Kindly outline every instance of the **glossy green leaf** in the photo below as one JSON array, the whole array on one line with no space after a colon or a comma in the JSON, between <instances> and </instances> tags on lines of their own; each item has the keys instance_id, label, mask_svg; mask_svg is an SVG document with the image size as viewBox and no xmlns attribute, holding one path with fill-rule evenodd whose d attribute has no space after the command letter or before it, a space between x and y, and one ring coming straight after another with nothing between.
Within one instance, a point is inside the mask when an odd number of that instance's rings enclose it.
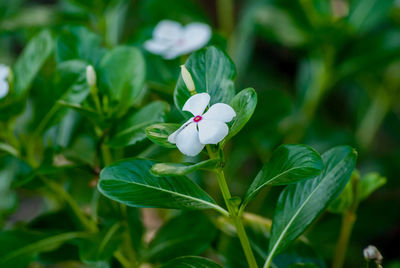
<instances>
[{"instance_id":1,"label":"glossy green leaf","mask_svg":"<svg viewBox=\"0 0 400 268\"><path fill-rule=\"evenodd\" d=\"M253 114L257 104L257 94L253 88L246 88L238 93L233 99L231 103L232 108L236 111L236 116L233 120L230 128L229 133L225 140L228 140L237 134L245 125L249 120Z\"/></svg>"},{"instance_id":2,"label":"glossy green leaf","mask_svg":"<svg viewBox=\"0 0 400 268\"><path fill-rule=\"evenodd\" d=\"M99 90L106 94L110 98L110 102L115 108L116 112L120 113L124 111L129 107L133 105L142 92L145 79L145 72L146 68L144 59L141 53L137 48L126 46L119 46L106 53L100 63L99 73L98 77L99 81Z\"/></svg>"},{"instance_id":3,"label":"glossy green leaf","mask_svg":"<svg viewBox=\"0 0 400 268\"><path fill-rule=\"evenodd\" d=\"M100 60L105 51L106 50L101 48L101 37L98 35L90 31L86 27L80 26L68 26L63 28L57 38L56 47L56 58L57 62L68 61L68 60L77 59L85 60L91 64L96 64Z\"/></svg>"},{"instance_id":4,"label":"glossy green leaf","mask_svg":"<svg viewBox=\"0 0 400 268\"><path fill-rule=\"evenodd\" d=\"M72 104L80 104L87 98L90 93L90 87L87 83L86 78L86 68L87 64L85 62L78 60L71 60L60 63L57 67L54 77L54 86L57 90L57 96L58 100L51 107L40 121L40 123L36 130L37 132L42 131L60 122L67 113L68 110L63 105L59 105L59 101Z\"/></svg>"},{"instance_id":5,"label":"glossy green leaf","mask_svg":"<svg viewBox=\"0 0 400 268\"><path fill-rule=\"evenodd\" d=\"M220 268L222 267L218 264L208 259L201 257L189 256L187 257L180 257L172 260L168 262L161 266L161 268Z\"/></svg>"},{"instance_id":6,"label":"glossy green leaf","mask_svg":"<svg viewBox=\"0 0 400 268\"><path fill-rule=\"evenodd\" d=\"M167 148L176 148L176 145L169 142L168 140L168 136L174 132L181 126L180 124L170 123L163 123L159 124L155 124L150 126L146 128L145 133L146 131L146 136L154 143Z\"/></svg>"},{"instance_id":7,"label":"glossy green leaf","mask_svg":"<svg viewBox=\"0 0 400 268\"><path fill-rule=\"evenodd\" d=\"M163 122L166 114L169 110L169 106L167 103L160 101L156 101L147 105L136 112L127 116L127 117L122 119L118 125L116 133L112 135L107 144L112 147L118 148L127 146L132 145L146 138L145 128L150 125L157 123Z\"/></svg>"},{"instance_id":8,"label":"glossy green leaf","mask_svg":"<svg viewBox=\"0 0 400 268\"><path fill-rule=\"evenodd\" d=\"M263 167L254 180L247 192L245 197L244 204L245 205L257 195L257 194L263 187L277 185L282 185L295 183L299 181L313 178L319 175L323 168L323 163L320 155L315 150L308 146L304 145L282 145L274 151L270 159Z\"/></svg>"},{"instance_id":9,"label":"glossy green leaf","mask_svg":"<svg viewBox=\"0 0 400 268\"><path fill-rule=\"evenodd\" d=\"M367 198L375 191L386 183L386 178L381 176L380 174L375 172L371 172L363 176L360 181L358 185L357 193L358 197L358 201L361 201Z\"/></svg>"},{"instance_id":10,"label":"glossy green leaf","mask_svg":"<svg viewBox=\"0 0 400 268\"><path fill-rule=\"evenodd\" d=\"M315 179L303 181L292 185L287 186L281 194L278 201L274 216L269 247L269 254L265 266L271 262L274 255L284 249L294 240L312 223L314 219L324 211L327 207L341 192L347 183L355 166L357 154L351 147L345 146L340 146L332 149L323 154L324 169L321 175Z\"/></svg>"},{"instance_id":11,"label":"glossy green leaf","mask_svg":"<svg viewBox=\"0 0 400 268\"><path fill-rule=\"evenodd\" d=\"M164 176L185 175L195 171L199 169L208 170L216 168L220 163L221 162L217 159L208 159L210 160L203 161L195 164L191 163L158 163L154 165L151 169L151 171L154 175L159 176Z\"/></svg>"},{"instance_id":12,"label":"glossy green leaf","mask_svg":"<svg viewBox=\"0 0 400 268\"><path fill-rule=\"evenodd\" d=\"M44 235L39 233L14 230L16 231L4 231L0 233L0 267L5 267L22 268L26 267L33 258L39 253L53 250L68 241L84 236L84 234L76 232L65 233L53 235L48 234Z\"/></svg>"},{"instance_id":13,"label":"glossy green leaf","mask_svg":"<svg viewBox=\"0 0 400 268\"><path fill-rule=\"evenodd\" d=\"M53 51L54 44L53 43L53 39L49 31L44 30L30 40L15 64L14 68L15 82L14 89L14 93L17 98L25 94L28 89L29 88L38 72L41 68L44 63Z\"/></svg>"},{"instance_id":14,"label":"glossy green leaf","mask_svg":"<svg viewBox=\"0 0 400 268\"><path fill-rule=\"evenodd\" d=\"M236 75L236 70L234 65L230 58L222 51L215 47L208 47L192 54L188 59L185 64L186 67L191 74L197 93L206 92L211 95L210 105L221 102L224 103L230 103L234 96L235 90L233 80ZM181 76L180 76L175 89L174 98L175 103L178 109L181 110L187 99L191 96Z\"/></svg>"},{"instance_id":15,"label":"glossy green leaf","mask_svg":"<svg viewBox=\"0 0 400 268\"><path fill-rule=\"evenodd\" d=\"M215 209L221 211L225 211L219 207L211 197L193 182L184 176L170 177L156 177L150 173L150 169L156 163L149 160L135 159L127 159L116 162L108 166L101 171L98 187L99 191L110 199L117 201L129 206L138 207L149 207L179 209Z\"/></svg>"},{"instance_id":16,"label":"glossy green leaf","mask_svg":"<svg viewBox=\"0 0 400 268\"><path fill-rule=\"evenodd\" d=\"M198 255L202 253L210 247L217 234L217 231L214 225L206 215L197 211L191 211L189 212L185 212L178 216L171 219L164 225L161 228L150 243L145 259L155 262L165 263L167 261L180 256L194 255Z\"/></svg>"},{"instance_id":17,"label":"glossy green leaf","mask_svg":"<svg viewBox=\"0 0 400 268\"><path fill-rule=\"evenodd\" d=\"M122 239L123 229L119 223L116 223L107 227L103 230L99 232L91 234L86 238L82 239L78 242L80 259L87 262L105 261L110 259L119 246Z\"/></svg>"}]
</instances>

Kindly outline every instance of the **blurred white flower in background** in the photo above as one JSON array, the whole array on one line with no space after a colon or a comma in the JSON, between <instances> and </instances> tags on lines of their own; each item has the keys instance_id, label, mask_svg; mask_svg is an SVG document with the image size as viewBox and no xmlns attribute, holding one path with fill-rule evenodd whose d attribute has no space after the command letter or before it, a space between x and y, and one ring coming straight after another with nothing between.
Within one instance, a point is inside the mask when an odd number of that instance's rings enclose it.
<instances>
[{"instance_id":1,"label":"blurred white flower in background","mask_svg":"<svg viewBox=\"0 0 400 268\"><path fill-rule=\"evenodd\" d=\"M5 64L0 64L0 99L5 97L8 94L9 90L9 84L7 79L10 71L8 66L4 65Z\"/></svg>"},{"instance_id":2,"label":"blurred white flower in background","mask_svg":"<svg viewBox=\"0 0 400 268\"><path fill-rule=\"evenodd\" d=\"M217 144L225 138L229 131L229 129L226 123L231 121L236 115L235 111L229 105L222 103L217 103L213 105L204 113L210 101L210 95L206 93L200 93L192 96L187 100L182 109L184 111L190 112L194 115L178 129L168 137L168 141L177 145L178 149L184 154L190 156L194 156L200 153L206 144Z\"/></svg>"},{"instance_id":3,"label":"blurred white flower in background","mask_svg":"<svg viewBox=\"0 0 400 268\"><path fill-rule=\"evenodd\" d=\"M173 59L181 55L187 54L191 52L199 49L206 45L211 37L211 28L207 24L199 23L191 23L183 27L179 22L168 20L162 20L155 28L153 32L153 38L145 42L144 45L145 49L154 54L160 55L166 59Z\"/></svg>"}]
</instances>

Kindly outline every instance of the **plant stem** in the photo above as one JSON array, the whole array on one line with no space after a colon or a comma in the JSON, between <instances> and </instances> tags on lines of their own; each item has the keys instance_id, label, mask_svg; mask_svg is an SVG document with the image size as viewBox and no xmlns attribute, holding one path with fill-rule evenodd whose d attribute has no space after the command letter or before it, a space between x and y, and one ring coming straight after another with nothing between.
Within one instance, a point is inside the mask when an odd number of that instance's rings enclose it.
<instances>
[{"instance_id":1,"label":"plant stem","mask_svg":"<svg viewBox=\"0 0 400 268\"><path fill-rule=\"evenodd\" d=\"M248 263L250 268L256 268L258 267L253 253L251 247L251 246L244 228L241 218L238 214L236 210L230 202L231 196L222 168L218 168L216 171L217 176L219 185L224 199L229 212L229 215L232 220L237 232L237 234L245 254Z\"/></svg>"},{"instance_id":2,"label":"plant stem","mask_svg":"<svg viewBox=\"0 0 400 268\"><path fill-rule=\"evenodd\" d=\"M339 268L343 267L344 262L347 250L348 244L352 230L356 217L355 213L351 211L347 211L343 216L342 223L342 225L339 238L336 249L332 268Z\"/></svg>"},{"instance_id":3,"label":"plant stem","mask_svg":"<svg viewBox=\"0 0 400 268\"><path fill-rule=\"evenodd\" d=\"M351 205L349 209L343 214L342 220L342 224L339 239L336 246L335 254L332 267L335 268L342 268L343 266L350 238L353 227L356 220L356 213L358 206L359 202L358 191L357 191L360 178L358 173L353 173L351 177L352 189L353 200Z\"/></svg>"},{"instance_id":4,"label":"plant stem","mask_svg":"<svg viewBox=\"0 0 400 268\"><path fill-rule=\"evenodd\" d=\"M218 0L217 2L217 6L218 22L220 28L228 37L232 34L234 26L234 7L233 0Z\"/></svg>"},{"instance_id":5,"label":"plant stem","mask_svg":"<svg viewBox=\"0 0 400 268\"><path fill-rule=\"evenodd\" d=\"M70 207L82 225L86 229L91 232L95 232L99 230L98 229L95 223L89 220L84 214L77 203L75 201L63 187L57 183L43 177L41 177L42 181L56 194L64 200Z\"/></svg>"}]
</instances>

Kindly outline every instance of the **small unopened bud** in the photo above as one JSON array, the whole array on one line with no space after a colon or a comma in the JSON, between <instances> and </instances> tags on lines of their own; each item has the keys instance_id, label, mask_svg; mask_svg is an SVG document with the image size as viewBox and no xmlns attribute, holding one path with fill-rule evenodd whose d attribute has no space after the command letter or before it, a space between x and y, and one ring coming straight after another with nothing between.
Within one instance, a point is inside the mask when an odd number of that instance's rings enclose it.
<instances>
[{"instance_id":1,"label":"small unopened bud","mask_svg":"<svg viewBox=\"0 0 400 268\"><path fill-rule=\"evenodd\" d=\"M382 264L381 263L383 259L383 258L381 254L378 249L374 246L373 245L369 245L368 247L363 250L363 254L365 259L368 261L374 261L378 264Z\"/></svg>"},{"instance_id":2,"label":"small unopened bud","mask_svg":"<svg viewBox=\"0 0 400 268\"><path fill-rule=\"evenodd\" d=\"M86 68L86 75L87 83L92 87L96 85L96 74L94 69L92 65L88 65Z\"/></svg>"},{"instance_id":3,"label":"small unopened bud","mask_svg":"<svg viewBox=\"0 0 400 268\"><path fill-rule=\"evenodd\" d=\"M194 95L196 92L194 83L192 78L191 75L187 69L184 65L181 65L181 75L187 88L192 95Z\"/></svg>"}]
</instances>

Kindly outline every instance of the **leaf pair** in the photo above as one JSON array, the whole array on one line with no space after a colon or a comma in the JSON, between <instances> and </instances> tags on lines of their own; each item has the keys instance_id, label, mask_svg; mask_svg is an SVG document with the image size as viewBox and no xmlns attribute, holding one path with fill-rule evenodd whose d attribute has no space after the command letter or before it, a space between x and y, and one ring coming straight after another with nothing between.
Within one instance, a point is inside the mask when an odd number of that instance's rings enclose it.
<instances>
[{"instance_id":1,"label":"leaf pair","mask_svg":"<svg viewBox=\"0 0 400 268\"><path fill-rule=\"evenodd\" d=\"M264 267L268 267L271 262L274 255L283 250L305 230L328 206L340 193L347 183L355 166L357 154L353 149L347 146L339 146L328 151L322 155L324 166L322 173L317 178L310 180L306 180L286 187L280 195L274 215L269 246L269 254Z\"/></svg>"}]
</instances>

